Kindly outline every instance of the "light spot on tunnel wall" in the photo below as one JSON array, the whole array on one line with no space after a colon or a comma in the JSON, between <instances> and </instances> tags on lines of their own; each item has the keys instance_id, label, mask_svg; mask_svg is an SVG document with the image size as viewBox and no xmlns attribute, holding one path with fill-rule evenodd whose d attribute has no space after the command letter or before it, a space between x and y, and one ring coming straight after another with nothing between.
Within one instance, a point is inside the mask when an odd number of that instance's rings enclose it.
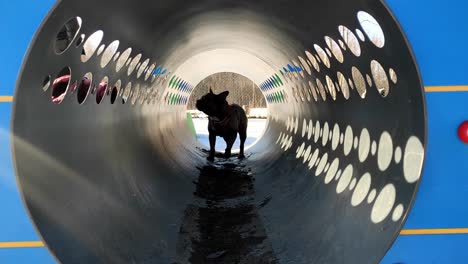
<instances>
[{"instance_id":1,"label":"light spot on tunnel wall","mask_svg":"<svg viewBox=\"0 0 468 264\"><path fill-rule=\"evenodd\" d=\"M307 140L310 140L311 139L313 134L314 134L314 121L313 123L312 119L309 120L309 125L307 131Z\"/></svg>"},{"instance_id":2,"label":"light spot on tunnel wall","mask_svg":"<svg viewBox=\"0 0 468 264\"><path fill-rule=\"evenodd\" d=\"M395 222L396 222L401 219L402 216L404 211L404 207L403 204L400 204L396 206L393 212L392 216L392 220Z\"/></svg>"},{"instance_id":3,"label":"light spot on tunnel wall","mask_svg":"<svg viewBox=\"0 0 468 264\"><path fill-rule=\"evenodd\" d=\"M320 137L320 132L321 128L320 123L319 121L316 121L314 136L314 142L317 143Z\"/></svg>"},{"instance_id":4,"label":"light spot on tunnel wall","mask_svg":"<svg viewBox=\"0 0 468 264\"><path fill-rule=\"evenodd\" d=\"M345 131L344 141L343 144L344 144L343 151L344 155L347 156L349 155L352 149L353 141L353 132L351 126L348 125Z\"/></svg>"},{"instance_id":5,"label":"light spot on tunnel wall","mask_svg":"<svg viewBox=\"0 0 468 264\"><path fill-rule=\"evenodd\" d=\"M342 174L342 170L340 169L339 169L336 175L335 180L336 181L338 181L340 178Z\"/></svg>"},{"instance_id":6,"label":"light spot on tunnel wall","mask_svg":"<svg viewBox=\"0 0 468 264\"><path fill-rule=\"evenodd\" d=\"M314 153L311 155L308 166L309 169L312 169L316 164L318 162L320 153L318 149L315 149Z\"/></svg>"},{"instance_id":7,"label":"light spot on tunnel wall","mask_svg":"<svg viewBox=\"0 0 468 264\"><path fill-rule=\"evenodd\" d=\"M424 148L420 140L416 136L411 136L408 140L405 147L405 151L403 159L403 170L405 178L408 183L415 183L419 178L421 174L422 167L424 158Z\"/></svg>"},{"instance_id":8,"label":"light spot on tunnel wall","mask_svg":"<svg viewBox=\"0 0 468 264\"><path fill-rule=\"evenodd\" d=\"M377 194L377 193L376 189L372 189L369 194L368 197L367 201L368 203L369 204L370 204L374 201Z\"/></svg>"},{"instance_id":9,"label":"light spot on tunnel wall","mask_svg":"<svg viewBox=\"0 0 468 264\"><path fill-rule=\"evenodd\" d=\"M397 146L395 149L394 156L394 160L396 164L399 164L401 161L402 156L402 152L401 147Z\"/></svg>"},{"instance_id":10,"label":"light spot on tunnel wall","mask_svg":"<svg viewBox=\"0 0 468 264\"><path fill-rule=\"evenodd\" d=\"M362 129L360 136L360 143L359 147L358 152L359 161L362 163L363 162L367 159L370 149L370 136L368 131L365 127L364 129Z\"/></svg>"},{"instance_id":11,"label":"light spot on tunnel wall","mask_svg":"<svg viewBox=\"0 0 468 264\"><path fill-rule=\"evenodd\" d=\"M373 157L376 153L377 148L377 144L376 141L373 141L371 147L371 153Z\"/></svg>"},{"instance_id":12,"label":"light spot on tunnel wall","mask_svg":"<svg viewBox=\"0 0 468 264\"><path fill-rule=\"evenodd\" d=\"M315 176L320 176L323 172L325 167L328 160L328 153L324 153L320 159L320 161L317 166L315 173Z\"/></svg>"},{"instance_id":13,"label":"light spot on tunnel wall","mask_svg":"<svg viewBox=\"0 0 468 264\"><path fill-rule=\"evenodd\" d=\"M392 213L391 219L395 222L402 218L404 211L403 205L394 206L396 201L396 188L392 183L388 183L383 187L379 193L375 188L371 190L372 177L368 172L359 177L354 176L354 166L349 163L343 171L339 170L340 160L338 157L332 159L328 152L320 153L318 147L327 145L329 136L331 136L331 148L334 152L338 145L338 138L344 135L343 150L349 154L354 147L360 162L365 162L370 151L377 155L377 164L381 171L385 171L389 167L390 163L393 159L393 141L389 133L385 131L381 133L378 145L375 141L371 141L371 137L366 127L362 129L359 137L353 134L352 126L348 125L344 134L340 134L339 124L335 123L332 131L329 129L330 125L325 121L322 128L319 119L315 123L310 119L302 119L302 126L301 135L305 140L306 134L315 135L313 141L309 141L310 145L303 141L296 150L296 158L301 160L302 163L307 164L309 171L315 168L314 176L318 177L324 175L324 184L329 185L334 179L337 180L336 193L341 194L347 190L352 193L350 202L353 207L358 207L366 198L369 204L375 203L371 208L370 219L375 224L381 223ZM411 137L408 141L412 147L408 148L410 153L423 153L422 143L420 148L415 140L417 137ZM293 116L289 116L285 124L291 133L295 128L299 118ZM400 152L396 158L401 160L401 147L396 147L394 152ZM422 165L422 159L418 157L416 163ZM289 141L286 138L284 145ZM411 149L418 149L416 152Z\"/></svg>"},{"instance_id":14,"label":"light spot on tunnel wall","mask_svg":"<svg viewBox=\"0 0 468 264\"><path fill-rule=\"evenodd\" d=\"M351 191L355 188L357 180L355 179L357 178L352 178L351 182L349 186L349 190Z\"/></svg>"},{"instance_id":15,"label":"light spot on tunnel wall","mask_svg":"<svg viewBox=\"0 0 468 264\"><path fill-rule=\"evenodd\" d=\"M374 223L379 223L383 221L391 212L395 202L396 198L396 190L394 185L392 184L387 184L381 191L377 197L373 206L371 214L371 221Z\"/></svg>"},{"instance_id":16,"label":"light spot on tunnel wall","mask_svg":"<svg viewBox=\"0 0 468 264\"><path fill-rule=\"evenodd\" d=\"M380 139L378 145L377 159L378 163L378 168L382 171L384 171L389 167L392 160L393 154L393 143L391 135L386 131L385 131L381 134Z\"/></svg>"},{"instance_id":17,"label":"light spot on tunnel wall","mask_svg":"<svg viewBox=\"0 0 468 264\"><path fill-rule=\"evenodd\" d=\"M336 189L336 193L339 194L343 192L348 186L349 185L353 175L353 167L350 163L344 170L337 185Z\"/></svg>"},{"instance_id":18,"label":"light spot on tunnel wall","mask_svg":"<svg viewBox=\"0 0 468 264\"><path fill-rule=\"evenodd\" d=\"M305 143L304 143L300 145L296 151L296 158L300 158L301 157L305 147Z\"/></svg>"},{"instance_id":19,"label":"light spot on tunnel wall","mask_svg":"<svg viewBox=\"0 0 468 264\"><path fill-rule=\"evenodd\" d=\"M328 143L329 127L328 123L326 121L323 128L322 142L322 146L324 146Z\"/></svg>"},{"instance_id":20,"label":"light spot on tunnel wall","mask_svg":"<svg viewBox=\"0 0 468 264\"><path fill-rule=\"evenodd\" d=\"M334 179L339 167L339 165L340 163L338 158L335 158L331 164L328 170L324 179L324 183L327 184L331 183L333 179Z\"/></svg>"},{"instance_id":21,"label":"light spot on tunnel wall","mask_svg":"<svg viewBox=\"0 0 468 264\"><path fill-rule=\"evenodd\" d=\"M302 132L302 134L301 134L303 138L306 134L306 132L308 128L307 125L307 121L305 118L303 121Z\"/></svg>"},{"instance_id":22,"label":"light spot on tunnel wall","mask_svg":"<svg viewBox=\"0 0 468 264\"><path fill-rule=\"evenodd\" d=\"M332 150L336 150L339 144L340 140L340 134L341 136L339 125L336 123L334 126L333 131L332 146Z\"/></svg>"},{"instance_id":23,"label":"light spot on tunnel wall","mask_svg":"<svg viewBox=\"0 0 468 264\"><path fill-rule=\"evenodd\" d=\"M370 173L365 173L360 179L357 184L352 195L351 200L351 204L354 208L355 207L359 205L364 201L368 194L371 186L372 179Z\"/></svg>"},{"instance_id":24,"label":"light spot on tunnel wall","mask_svg":"<svg viewBox=\"0 0 468 264\"><path fill-rule=\"evenodd\" d=\"M303 155L303 163L306 163L308 161L311 154L311 153L312 148L310 144L305 151Z\"/></svg>"}]
</instances>

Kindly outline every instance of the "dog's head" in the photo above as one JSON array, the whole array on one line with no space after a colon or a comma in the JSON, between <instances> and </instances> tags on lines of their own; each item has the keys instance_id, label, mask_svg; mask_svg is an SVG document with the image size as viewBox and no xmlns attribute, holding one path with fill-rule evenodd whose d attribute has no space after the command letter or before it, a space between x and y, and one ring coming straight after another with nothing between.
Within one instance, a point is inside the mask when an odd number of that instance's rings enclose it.
<instances>
[{"instance_id":1,"label":"dog's head","mask_svg":"<svg viewBox=\"0 0 468 264\"><path fill-rule=\"evenodd\" d=\"M214 94L212 90L210 88L210 92L204 95L198 100L196 102L196 108L209 116L216 116L220 114L223 110L225 106L227 103L226 99L229 93L229 91L225 91L219 94Z\"/></svg>"}]
</instances>

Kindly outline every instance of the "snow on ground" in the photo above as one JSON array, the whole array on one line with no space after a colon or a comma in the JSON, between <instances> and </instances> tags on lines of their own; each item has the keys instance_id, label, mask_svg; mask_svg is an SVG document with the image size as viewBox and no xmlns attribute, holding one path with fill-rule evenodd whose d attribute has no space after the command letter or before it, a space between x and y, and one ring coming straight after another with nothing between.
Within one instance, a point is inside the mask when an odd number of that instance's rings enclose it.
<instances>
[{"instance_id":1,"label":"snow on ground","mask_svg":"<svg viewBox=\"0 0 468 264\"><path fill-rule=\"evenodd\" d=\"M248 122L247 134L247 138L245 144L245 148L253 144L256 140L262 136L268 119L249 119ZM197 135L197 139L209 150L208 125L208 118L193 118L193 122ZM226 144L223 138L217 136L216 145L216 151L225 152ZM238 150L240 145L239 137L237 134L237 138L233 146L232 150Z\"/></svg>"}]
</instances>

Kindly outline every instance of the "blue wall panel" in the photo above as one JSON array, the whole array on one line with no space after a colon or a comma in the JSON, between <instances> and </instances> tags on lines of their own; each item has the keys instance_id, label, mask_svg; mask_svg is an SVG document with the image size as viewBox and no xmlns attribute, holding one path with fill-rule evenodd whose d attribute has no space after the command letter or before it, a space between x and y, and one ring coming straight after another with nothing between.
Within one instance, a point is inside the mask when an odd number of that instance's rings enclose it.
<instances>
[{"instance_id":1,"label":"blue wall panel","mask_svg":"<svg viewBox=\"0 0 468 264\"><path fill-rule=\"evenodd\" d=\"M23 241L38 241L39 238L35 231L23 206L17 187L12 165L11 157L9 129L10 125L10 119L11 103L0 103L0 197L2 212L0 219L0 225L1 229L0 236L0 242ZM36 264L51 264L55 262L46 248L17 248L15 249L0 249L0 264L28 264L32 263Z\"/></svg>"},{"instance_id":2,"label":"blue wall panel","mask_svg":"<svg viewBox=\"0 0 468 264\"><path fill-rule=\"evenodd\" d=\"M42 21L55 2L54 0L0 0L0 8L1 12L0 23L0 34L2 41L0 41L0 71L2 78L0 78L0 95L12 95L14 90L15 84L21 64L30 42L33 38L34 34Z\"/></svg>"},{"instance_id":3,"label":"blue wall panel","mask_svg":"<svg viewBox=\"0 0 468 264\"><path fill-rule=\"evenodd\" d=\"M8 214L3 214L0 218L0 227L2 228L0 234L0 241L26 241L37 240L38 238L30 222L22 203L18 190L12 166L11 158L10 141L9 128L10 120L10 113L11 103L0 103L0 171L0 198L2 209Z\"/></svg>"},{"instance_id":4,"label":"blue wall panel","mask_svg":"<svg viewBox=\"0 0 468 264\"><path fill-rule=\"evenodd\" d=\"M464 119L468 119L468 92L457 92L453 93L426 93L428 108L428 126L429 136L426 163L422 180L415 205L406 224L406 228L439 228L468 227L468 209L464 204L468 199L468 146L460 141L457 136L457 127Z\"/></svg>"},{"instance_id":5,"label":"blue wall panel","mask_svg":"<svg viewBox=\"0 0 468 264\"><path fill-rule=\"evenodd\" d=\"M389 6L401 25L413 48L419 65L423 80L425 85L435 86L440 85L468 85L468 78L466 62L468 61L468 52L466 52L466 43L468 43L468 17L466 14L468 10L468 1L464 0L386 0Z\"/></svg>"},{"instance_id":6,"label":"blue wall panel","mask_svg":"<svg viewBox=\"0 0 468 264\"><path fill-rule=\"evenodd\" d=\"M0 263L3 264L52 264L56 263L54 259L51 255L46 248L22 248L20 249L0 249Z\"/></svg>"},{"instance_id":7,"label":"blue wall panel","mask_svg":"<svg viewBox=\"0 0 468 264\"><path fill-rule=\"evenodd\" d=\"M28 46L41 22L55 2L54 0L42 0L38 1L28 0L0 0L0 9L2 13L0 20L0 35L2 39L0 43L0 95L13 95L16 79ZM0 103L0 198L2 209L2 215L0 219L0 242L21 241L38 241L39 239L22 204L12 166L9 129L10 125L11 103ZM51 264L56 263L50 253L44 248L28 248L0 249L0 264Z\"/></svg>"},{"instance_id":8,"label":"blue wall panel","mask_svg":"<svg viewBox=\"0 0 468 264\"><path fill-rule=\"evenodd\" d=\"M468 263L468 251L465 249L468 244L468 235L425 235L423 236L400 236L381 263L382 264L464 264Z\"/></svg>"}]
</instances>

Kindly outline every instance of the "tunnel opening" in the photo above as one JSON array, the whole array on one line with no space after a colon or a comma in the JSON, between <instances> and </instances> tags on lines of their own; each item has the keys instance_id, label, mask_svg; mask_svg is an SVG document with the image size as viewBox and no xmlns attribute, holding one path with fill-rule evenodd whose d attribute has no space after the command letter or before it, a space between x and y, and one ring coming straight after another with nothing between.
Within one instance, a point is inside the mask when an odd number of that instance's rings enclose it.
<instances>
[{"instance_id":1,"label":"tunnel opening","mask_svg":"<svg viewBox=\"0 0 468 264\"><path fill-rule=\"evenodd\" d=\"M209 93L211 88L214 94L218 94L225 91L229 92L227 98L228 104L236 104L242 107L246 113L248 119L247 134L247 138L245 144L245 149L247 150L260 140L267 126L268 110L266 101L263 94L258 86L251 80L241 75L233 73L224 72L211 75L207 77L195 86L188 99L187 104L187 113L190 114L189 127L193 126L198 140L205 149L209 148L208 131L208 117L196 108L196 100L200 99L205 94ZM226 144L221 137L216 142L216 151L225 151ZM239 151L240 139L238 135L232 149L232 153L236 155Z\"/></svg>"},{"instance_id":2,"label":"tunnel opening","mask_svg":"<svg viewBox=\"0 0 468 264\"><path fill-rule=\"evenodd\" d=\"M16 174L25 206L45 244L61 263L196 263L203 259L215 262L222 257L248 264L251 259L242 257L251 249L263 248L252 259L272 263L377 263L392 244L407 216L415 197L423 166L426 142L426 120L424 94L416 63L405 37L385 3L371 0L308 1L286 6L280 1L148 1L140 2L103 0L98 2L69 0L57 3L38 31L24 61L15 92L12 116L12 150ZM221 159L208 163L187 123L187 104L196 85L209 76L220 72L234 72L251 80L260 88L268 105L268 123L261 140L251 147L246 160ZM212 225L225 225L212 219L229 219L232 214L239 215L237 227L255 236L246 235L248 247L239 252L219 248L213 244L237 243L241 240L224 240ZM60 105L54 104L44 92L64 67L70 68L71 93L65 93ZM104 90L94 83L107 77ZM232 238L244 235L233 228ZM114 82L118 90L106 86ZM87 99L94 92L97 100ZM250 229L252 222L258 229Z\"/></svg>"}]
</instances>

